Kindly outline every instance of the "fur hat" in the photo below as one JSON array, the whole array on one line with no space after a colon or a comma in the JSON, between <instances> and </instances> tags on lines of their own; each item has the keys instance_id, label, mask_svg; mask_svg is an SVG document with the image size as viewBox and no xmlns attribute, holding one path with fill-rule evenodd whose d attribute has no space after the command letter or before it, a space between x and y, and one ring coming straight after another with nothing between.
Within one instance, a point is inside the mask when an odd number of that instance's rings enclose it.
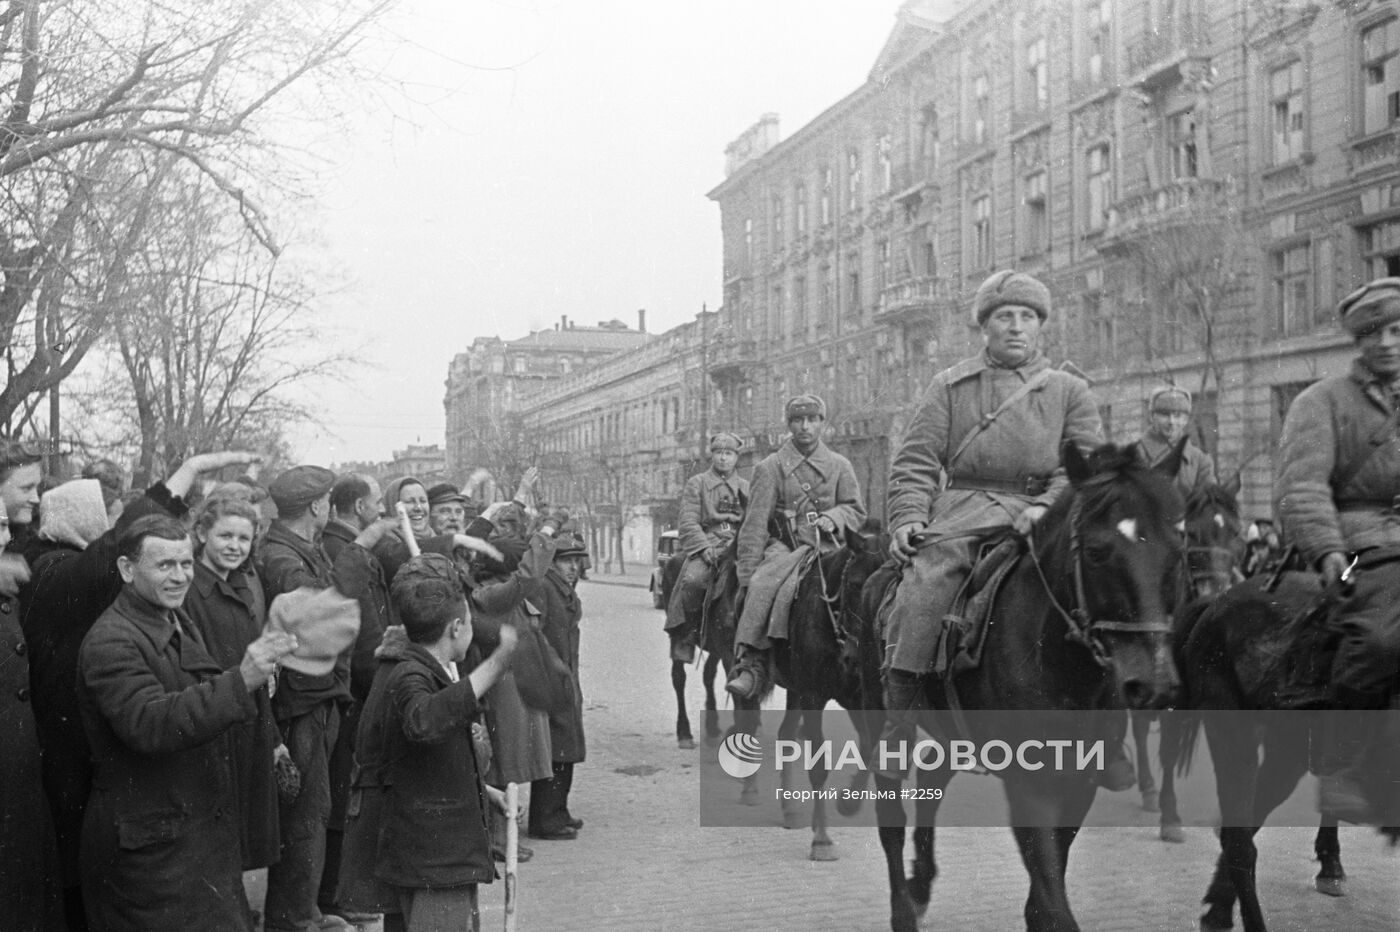
<instances>
[{"instance_id":1,"label":"fur hat","mask_svg":"<svg viewBox=\"0 0 1400 932\"><path fill-rule=\"evenodd\" d=\"M1350 293L1339 303L1338 312L1341 326L1354 337L1359 337L1400 319L1400 277L1387 277L1376 279Z\"/></svg>"},{"instance_id":2,"label":"fur hat","mask_svg":"<svg viewBox=\"0 0 1400 932\"><path fill-rule=\"evenodd\" d=\"M978 287L973 303L973 323L981 328L994 310L1007 305L1018 305L1028 307L1035 311L1042 321L1048 319L1052 304L1050 292L1042 282L1027 274L1010 270L1004 270L992 274Z\"/></svg>"},{"instance_id":3,"label":"fur hat","mask_svg":"<svg viewBox=\"0 0 1400 932\"><path fill-rule=\"evenodd\" d=\"M807 416L817 416L825 419L827 412L826 405L822 398L814 394L803 394L792 398L785 404L785 421L790 421L796 418Z\"/></svg>"},{"instance_id":4,"label":"fur hat","mask_svg":"<svg viewBox=\"0 0 1400 932\"><path fill-rule=\"evenodd\" d=\"M1177 386L1165 385L1154 390L1149 396L1148 409L1149 413L1156 412L1183 412L1189 414L1192 409L1192 397L1190 392Z\"/></svg>"}]
</instances>

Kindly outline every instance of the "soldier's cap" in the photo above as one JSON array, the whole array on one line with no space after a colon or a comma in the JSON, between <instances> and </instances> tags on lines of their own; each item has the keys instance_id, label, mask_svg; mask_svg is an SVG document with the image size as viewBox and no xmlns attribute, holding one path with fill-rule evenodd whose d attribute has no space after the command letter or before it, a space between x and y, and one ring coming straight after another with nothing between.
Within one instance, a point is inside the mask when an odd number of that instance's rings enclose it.
<instances>
[{"instance_id":1,"label":"soldier's cap","mask_svg":"<svg viewBox=\"0 0 1400 932\"><path fill-rule=\"evenodd\" d=\"M1010 270L1002 270L992 274L978 287L973 301L972 314L974 324L981 328L993 312L1002 306L1013 305L1028 307L1036 312L1041 321L1048 319L1052 306L1051 296L1048 288L1037 279L1027 274Z\"/></svg>"},{"instance_id":2,"label":"soldier's cap","mask_svg":"<svg viewBox=\"0 0 1400 932\"><path fill-rule=\"evenodd\" d=\"M1166 385L1156 389L1150 394L1148 408L1149 412L1160 412L1164 413L1181 412L1189 414L1192 410L1192 397L1190 392L1185 389L1176 386Z\"/></svg>"},{"instance_id":3,"label":"soldier's cap","mask_svg":"<svg viewBox=\"0 0 1400 932\"><path fill-rule=\"evenodd\" d=\"M296 512L329 493L335 481L335 473L323 467L308 465L300 465L284 471L268 484L268 493L281 513Z\"/></svg>"},{"instance_id":4,"label":"soldier's cap","mask_svg":"<svg viewBox=\"0 0 1400 932\"><path fill-rule=\"evenodd\" d=\"M427 492L430 507L452 502L465 503L469 501L469 497L460 491L456 485L449 483L442 483L432 486Z\"/></svg>"},{"instance_id":5,"label":"soldier's cap","mask_svg":"<svg viewBox=\"0 0 1400 932\"><path fill-rule=\"evenodd\" d=\"M1360 287L1343 298L1338 307L1340 325L1354 337L1364 336L1388 324L1400 319L1400 277L1385 277L1376 279Z\"/></svg>"},{"instance_id":6,"label":"soldier's cap","mask_svg":"<svg viewBox=\"0 0 1400 932\"><path fill-rule=\"evenodd\" d=\"M302 587L275 597L269 607L266 630L289 632L297 637L296 651L280 660L283 667L319 677L331 672L338 656L356 640L360 625L359 602L343 595L334 588L320 589Z\"/></svg>"},{"instance_id":7,"label":"soldier's cap","mask_svg":"<svg viewBox=\"0 0 1400 932\"><path fill-rule=\"evenodd\" d=\"M0 469L11 469L34 464L40 462L43 458L42 454L34 447L18 441L10 440L0 441Z\"/></svg>"},{"instance_id":8,"label":"soldier's cap","mask_svg":"<svg viewBox=\"0 0 1400 932\"><path fill-rule=\"evenodd\" d=\"M736 433L721 431L711 437L709 448L711 452L728 451L738 452L742 449L743 443Z\"/></svg>"},{"instance_id":9,"label":"soldier's cap","mask_svg":"<svg viewBox=\"0 0 1400 932\"><path fill-rule=\"evenodd\" d=\"M555 559L567 557L582 556L587 562L588 554L587 547L581 539L570 534L564 533L557 536L557 545L554 555Z\"/></svg>"},{"instance_id":10,"label":"soldier's cap","mask_svg":"<svg viewBox=\"0 0 1400 932\"><path fill-rule=\"evenodd\" d=\"M825 419L827 411L825 403L822 398L814 394L802 394L789 399L785 406L785 421L791 421L797 418L809 416L816 416Z\"/></svg>"}]
</instances>

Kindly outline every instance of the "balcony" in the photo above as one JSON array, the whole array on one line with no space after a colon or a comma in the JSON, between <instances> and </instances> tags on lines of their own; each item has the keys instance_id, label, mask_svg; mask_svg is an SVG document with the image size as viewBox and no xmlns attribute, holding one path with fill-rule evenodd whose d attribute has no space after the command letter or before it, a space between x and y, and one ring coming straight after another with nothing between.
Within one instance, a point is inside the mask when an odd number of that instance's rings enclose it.
<instances>
[{"instance_id":1,"label":"balcony","mask_svg":"<svg viewBox=\"0 0 1400 932\"><path fill-rule=\"evenodd\" d=\"M1130 241L1155 232L1196 222L1211 222L1221 219L1233 206L1233 188L1226 180L1191 178L1177 180L1161 187L1140 193L1115 203L1111 208L1099 247L1100 251L1109 251Z\"/></svg>"},{"instance_id":2,"label":"balcony","mask_svg":"<svg viewBox=\"0 0 1400 932\"><path fill-rule=\"evenodd\" d=\"M1349 142L1347 153L1350 171L1353 175L1381 168L1392 170L1400 156L1400 130L1389 128Z\"/></svg>"},{"instance_id":3,"label":"balcony","mask_svg":"<svg viewBox=\"0 0 1400 932\"><path fill-rule=\"evenodd\" d=\"M891 189L893 200L903 205L913 204L916 206L928 190L937 186L932 177L936 164L930 159L916 159L904 165L896 166L893 172L893 181Z\"/></svg>"},{"instance_id":4,"label":"balcony","mask_svg":"<svg viewBox=\"0 0 1400 932\"><path fill-rule=\"evenodd\" d=\"M711 380L718 384L748 381L751 374L755 372L762 362L756 340L728 340L711 345L708 351L708 370Z\"/></svg>"},{"instance_id":5,"label":"balcony","mask_svg":"<svg viewBox=\"0 0 1400 932\"><path fill-rule=\"evenodd\" d=\"M1205 58L1207 38L1203 16L1184 11L1174 18L1147 28L1141 36L1127 46L1127 70L1131 78L1129 83L1150 90L1173 84L1180 81L1187 62Z\"/></svg>"},{"instance_id":6,"label":"balcony","mask_svg":"<svg viewBox=\"0 0 1400 932\"><path fill-rule=\"evenodd\" d=\"M889 325L903 325L925 323L931 326L942 311L950 307L956 308L959 296L951 281L937 276L921 276L903 280L887 286L880 295L874 318L877 323Z\"/></svg>"}]
</instances>

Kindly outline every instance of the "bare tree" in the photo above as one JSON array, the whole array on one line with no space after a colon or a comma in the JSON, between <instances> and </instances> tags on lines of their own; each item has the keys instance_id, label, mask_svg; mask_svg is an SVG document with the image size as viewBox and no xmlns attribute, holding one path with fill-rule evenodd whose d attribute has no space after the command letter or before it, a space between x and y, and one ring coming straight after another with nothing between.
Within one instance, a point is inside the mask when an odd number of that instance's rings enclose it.
<instances>
[{"instance_id":1,"label":"bare tree","mask_svg":"<svg viewBox=\"0 0 1400 932\"><path fill-rule=\"evenodd\" d=\"M247 236L273 256L281 250L273 223L256 190L271 194L277 174L269 150L275 144L278 109L294 97L320 103L329 99L329 87L353 70L347 55L393 0L302 0L286 3L233 0L184 5L146 2L8 0L0 9L0 80L9 101L0 117L0 335L5 348L7 381L0 393L0 425L32 417L36 397L67 378L103 335L124 304L134 258L144 247L161 190L177 166L198 173L232 205Z\"/></svg>"}]
</instances>

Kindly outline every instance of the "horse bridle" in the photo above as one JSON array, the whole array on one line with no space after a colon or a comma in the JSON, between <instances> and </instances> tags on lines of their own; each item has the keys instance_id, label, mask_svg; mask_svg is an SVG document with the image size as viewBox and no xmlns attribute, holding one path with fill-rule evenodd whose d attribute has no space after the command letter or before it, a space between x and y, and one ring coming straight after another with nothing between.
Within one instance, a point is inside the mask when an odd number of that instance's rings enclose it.
<instances>
[{"instance_id":1,"label":"horse bridle","mask_svg":"<svg viewBox=\"0 0 1400 932\"><path fill-rule=\"evenodd\" d=\"M1069 516L1070 550L1073 572L1075 606L1067 611L1056 598L1037 555L1033 537L1029 542L1029 553L1047 597L1054 608L1065 621L1067 629L1065 638L1086 648L1100 667L1111 667L1111 659L1099 636L1106 631L1133 634L1169 634L1171 630L1169 624L1115 619L1094 619L1089 615L1084 579L1080 528L1081 506L1077 497L1071 504Z\"/></svg>"}]
</instances>

